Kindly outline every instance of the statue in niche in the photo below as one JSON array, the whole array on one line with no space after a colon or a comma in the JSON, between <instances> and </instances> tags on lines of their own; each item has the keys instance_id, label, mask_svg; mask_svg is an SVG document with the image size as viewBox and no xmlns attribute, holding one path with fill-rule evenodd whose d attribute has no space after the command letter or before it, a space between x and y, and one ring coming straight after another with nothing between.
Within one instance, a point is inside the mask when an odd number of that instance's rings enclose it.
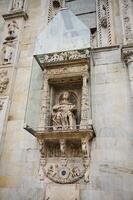
<instances>
[{"instance_id":1,"label":"statue in niche","mask_svg":"<svg viewBox=\"0 0 133 200\"><path fill-rule=\"evenodd\" d=\"M103 28L107 28L107 10L106 5L103 4L102 6L101 13L101 17L100 22L101 20L101 25Z\"/></svg>"},{"instance_id":2,"label":"statue in niche","mask_svg":"<svg viewBox=\"0 0 133 200\"><path fill-rule=\"evenodd\" d=\"M8 31L8 36L4 39L7 40L15 40L13 39L17 38L16 30L19 29L17 22L14 20L12 21L10 21L12 22L7 25Z\"/></svg>"},{"instance_id":3,"label":"statue in niche","mask_svg":"<svg viewBox=\"0 0 133 200\"><path fill-rule=\"evenodd\" d=\"M66 92L62 92L64 93L62 94L60 103L53 106L52 118L53 124L53 129L56 130L61 130L76 129L76 121L75 114L77 110L75 105L71 103L69 99L70 99L70 93L68 91L64 91Z\"/></svg>"},{"instance_id":4,"label":"statue in niche","mask_svg":"<svg viewBox=\"0 0 133 200\"><path fill-rule=\"evenodd\" d=\"M12 3L11 11L12 10L19 10L23 9L24 5L24 0L13 0Z\"/></svg>"}]
</instances>

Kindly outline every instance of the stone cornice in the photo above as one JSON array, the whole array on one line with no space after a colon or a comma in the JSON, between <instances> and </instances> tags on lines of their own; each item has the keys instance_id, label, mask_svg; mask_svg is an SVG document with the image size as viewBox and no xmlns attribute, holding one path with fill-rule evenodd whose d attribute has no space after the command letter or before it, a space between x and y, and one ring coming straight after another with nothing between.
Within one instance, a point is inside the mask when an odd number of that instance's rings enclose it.
<instances>
[{"instance_id":1,"label":"stone cornice","mask_svg":"<svg viewBox=\"0 0 133 200\"><path fill-rule=\"evenodd\" d=\"M19 11L11 12L7 13L2 15L5 20L14 18L23 17L26 21L28 19L28 15L27 12L26 12L23 10L17 10Z\"/></svg>"}]
</instances>

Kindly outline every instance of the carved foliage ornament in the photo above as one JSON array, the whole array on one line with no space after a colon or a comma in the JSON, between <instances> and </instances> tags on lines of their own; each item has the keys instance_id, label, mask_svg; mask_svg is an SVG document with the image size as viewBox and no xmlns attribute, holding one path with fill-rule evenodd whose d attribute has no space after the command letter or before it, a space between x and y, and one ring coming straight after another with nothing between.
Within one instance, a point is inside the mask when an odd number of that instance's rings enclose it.
<instances>
[{"instance_id":1,"label":"carved foliage ornament","mask_svg":"<svg viewBox=\"0 0 133 200\"><path fill-rule=\"evenodd\" d=\"M1 72L0 70L0 93L3 93L7 88L7 86L9 82L9 78L7 76L7 71L6 70L2 70Z\"/></svg>"}]
</instances>

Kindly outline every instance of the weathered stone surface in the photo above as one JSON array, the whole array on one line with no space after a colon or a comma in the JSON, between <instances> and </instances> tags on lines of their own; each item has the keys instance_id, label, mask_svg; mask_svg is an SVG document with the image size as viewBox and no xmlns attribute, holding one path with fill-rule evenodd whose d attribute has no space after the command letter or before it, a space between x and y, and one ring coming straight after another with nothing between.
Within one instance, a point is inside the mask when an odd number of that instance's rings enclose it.
<instances>
[{"instance_id":1,"label":"weathered stone surface","mask_svg":"<svg viewBox=\"0 0 133 200\"><path fill-rule=\"evenodd\" d=\"M69 84L69 88L77 94L79 100L78 105L82 105L82 114L83 124L91 119L96 136L92 141L90 155L91 158L89 168L85 162L89 180L89 183L84 182L84 178L75 184L62 185L54 183L47 177L43 175L43 180L39 178L40 160L39 144L37 140L24 129L25 114L28 96L31 71L36 40L39 34L47 25L48 19L49 1L39 0L28 0L28 14L29 17L27 21L20 17L15 18L14 20L18 23L17 36L14 38L17 43L15 51L16 55L14 62L9 64L0 64L0 73L2 70L7 71L8 81L3 92L0 92L0 200L66 200L108 200L133 200L133 121L133 94L132 90L133 68L131 57L123 57L124 52L132 51L133 30L131 25L133 17L131 10L133 6L133 2L129 0L127 1L122 0L118 1L113 0L109 1L97 1L97 14L102 11L102 16L97 15L98 30L94 35L96 43L93 48L89 48L91 62L88 62L89 69L83 62L78 63L78 68L74 64L66 66L63 65L61 69L55 69L56 65L48 71L48 79L58 78L54 83L57 96L54 96L55 104L59 102L58 99L59 94L67 88L59 88L58 81L62 75L62 80L66 77L73 78L75 74L84 77L84 82L79 81L78 90L76 83L72 88ZM39 121L35 111L43 104L42 110L50 113L48 106L50 107L48 86L49 82L45 79L43 83L42 82L46 69L43 74L37 63L38 71L34 71L34 77L32 85L33 92L31 98L35 97L35 101L32 104L33 110L31 124L35 122L39 125ZM7 25L11 23L12 19L5 19L5 22L1 17L0 32L0 37L1 49L3 43L7 37ZM82 20L89 24L91 28L95 28L95 2L90 1L92 6L82 11L94 11L89 19L80 16ZM8 13L8 7L10 8L10 0L0 0L0 16ZM70 2L74 12L78 8L82 9L83 3L80 7L80 0ZM86 156L86 144L82 139L82 144L77 147L82 148L82 152L78 151L80 156L83 152ZM59 150L64 157L65 151L65 142L61 140ZM56 158L49 160L50 164L58 162L57 153L53 152ZM74 162L74 158L71 158L71 162L77 165L78 161ZM40 95L43 95L42 101L39 103ZM105 2L105 7L98 7ZM42 124L44 125L44 116L41 116L43 120ZM89 0L85 0L87 6ZM43 85L47 86L42 90ZM102 22L105 22L107 17L107 24ZM85 85L82 91L82 85ZM79 97L82 92L82 98ZM103 13L104 9L107 13ZM75 155L74 151L71 155ZM123 46L128 44L128 47Z\"/></svg>"}]
</instances>

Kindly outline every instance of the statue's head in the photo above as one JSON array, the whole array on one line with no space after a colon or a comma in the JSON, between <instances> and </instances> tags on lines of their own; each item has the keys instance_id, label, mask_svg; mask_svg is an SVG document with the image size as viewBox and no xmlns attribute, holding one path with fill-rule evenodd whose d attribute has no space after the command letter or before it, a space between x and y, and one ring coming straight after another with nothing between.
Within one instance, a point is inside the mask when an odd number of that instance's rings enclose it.
<instances>
[{"instance_id":1,"label":"statue's head","mask_svg":"<svg viewBox=\"0 0 133 200\"><path fill-rule=\"evenodd\" d=\"M64 91L62 97L63 101L64 99L68 100L70 95L71 94L67 91Z\"/></svg>"}]
</instances>

